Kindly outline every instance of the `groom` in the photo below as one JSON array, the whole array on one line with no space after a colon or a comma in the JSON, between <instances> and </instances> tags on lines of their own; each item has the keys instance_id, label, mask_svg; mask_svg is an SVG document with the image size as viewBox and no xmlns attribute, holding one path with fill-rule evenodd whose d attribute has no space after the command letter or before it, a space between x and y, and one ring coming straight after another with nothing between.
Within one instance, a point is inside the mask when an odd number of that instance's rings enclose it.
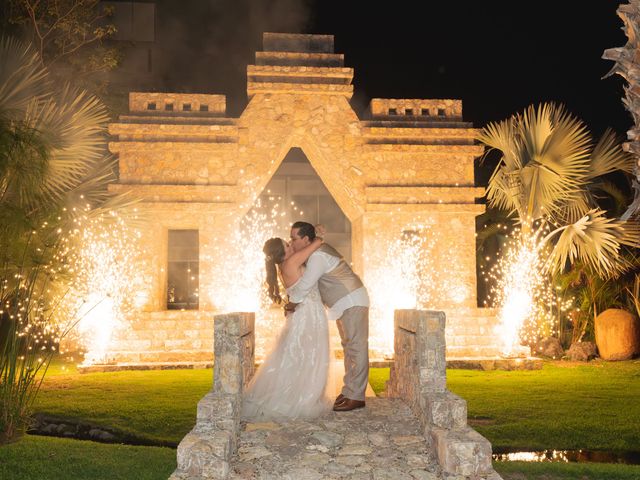
<instances>
[{"instance_id":1,"label":"groom","mask_svg":"<svg viewBox=\"0 0 640 480\"><path fill-rule=\"evenodd\" d=\"M325 243L308 258L305 271L299 282L298 295L292 295L285 309L295 309L295 305L303 300L313 286L317 283L323 302L328 309L328 319L336 320L344 352L345 375L342 393L337 397L333 407L333 411L348 411L365 407L365 393L368 382L369 363L368 356L368 330L369 300L367 291L359 277L355 274L339 253L331 246ZM316 230L310 223L298 221L291 226L290 243L294 251L299 251L312 242L316 236Z\"/></svg>"}]
</instances>

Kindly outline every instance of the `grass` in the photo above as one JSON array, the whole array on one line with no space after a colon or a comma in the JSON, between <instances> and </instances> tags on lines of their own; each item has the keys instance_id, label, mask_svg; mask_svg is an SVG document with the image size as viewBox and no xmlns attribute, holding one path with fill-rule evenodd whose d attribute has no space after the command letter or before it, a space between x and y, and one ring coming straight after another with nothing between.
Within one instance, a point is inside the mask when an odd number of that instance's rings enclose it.
<instances>
[{"instance_id":1,"label":"grass","mask_svg":"<svg viewBox=\"0 0 640 480\"><path fill-rule=\"evenodd\" d=\"M517 447L531 449L573 449L640 450L640 432L637 427L640 416L640 361L633 362L574 364L563 362L547 362L542 370L517 372L448 370L449 389L468 400L470 423L497 447ZM36 411L116 428L152 440L177 442L194 426L196 402L212 387L212 370L176 370L78 374L74 368L58 363L53 365L36 403ZM0 448L0 478L16 480L39 479L166 478L175 467L175 450L158 448L105 445L79 441L27 436L14 444ZM495 467L506 480L627 480L640 478L640 466L597 464L534 464L522 462L496 462ZM377 393L383 391L390 369L370 369L370 383Z\"/></svg>"},{"instance_id":2,"label":"grass","mask_svg":"<svg viewBox=\"0 0 640 480\"><path fill-rule=\"evenodd\" d=\"M504 447L534 449L573 449L640 450L640 431L637 427L640 417L640 361L620 362L599 362L583 364L564 362L547 362L542 370L526 371L493 371L447 370L448 389L467 400L469 420L473 427L490 440L494 447ZM388 369L378 369L371 374L376 378L371 382L380 385L388 378Z\"/></svg>"},{"instance_id":3,"label":"grass","mask_svg":"<svg viewBox=\"0 0 640 480\"><path fill-rule=\"evenodd\" d=\"M7 480L126 480L132 479L143 480L167 479L175 467L176 452L172 449L153 447L137 447L118 445L109 445L83 441L45 437L26 436L18 441L0 448L0 479Z\"/></svg>"},{"instance_id":4,"label":"grass","mask_svg":"<svg viewBox=\"0 0 640 480\"><path fill-rule=\"evenodd\" d=\"M517 462L494 462L494 469L506 480L638 480L640 476L640 466L588 463L581 464L569 463L539 463Z\"/></svg>"},{"instance_id":5,"label":"grass","mask_svg":"<svg viewBox=\"0 0 640 480\"><path fill-rule=\"evenodd\" d=\"M157 441L179 442L186 433L194 427L197 402L212 388L212 370L162 370L80 374L72 367L55 364L48 374L35 404L35 411L65 418L79 419L92 424L112 427L124 432Z\"/></svg>"}]
</instances>

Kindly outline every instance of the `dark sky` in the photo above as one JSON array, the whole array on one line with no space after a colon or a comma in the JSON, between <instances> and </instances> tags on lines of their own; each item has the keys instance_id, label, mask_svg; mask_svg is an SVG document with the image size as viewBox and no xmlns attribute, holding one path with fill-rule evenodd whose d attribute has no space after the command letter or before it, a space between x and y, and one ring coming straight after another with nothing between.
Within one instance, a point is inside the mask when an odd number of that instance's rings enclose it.
<instances>
[{"instance_id":1,"label":"dark sky","mask_svg":"<svg viewBox=\"0 0 640 480\"><path fill-rule=\"evenodd\" d=\"M551 100L564 103L570 111L584 120L597 136L610 126L623 135L632 123L622 104L623 80L618 76L601 80L613 64L600 58L605 49L624 45L626 41L616 10L620 2L616 0L538 0L531 2L491 0L365 2L328 0L233 0L158 0L158 34L166 49L169 60L162 78L163 88L181 91L196 91L227 94L231 114L238 115L246 102L246 64L252 62L254 51L261 49L262 31L280 31L334 34L337 53L345 53L345 64L355 69L354 107L360 111L372 97L393 98L462 98L464 118L480 128L490 121L501 120L530 104Z\"/></svg>"}]
</instances>

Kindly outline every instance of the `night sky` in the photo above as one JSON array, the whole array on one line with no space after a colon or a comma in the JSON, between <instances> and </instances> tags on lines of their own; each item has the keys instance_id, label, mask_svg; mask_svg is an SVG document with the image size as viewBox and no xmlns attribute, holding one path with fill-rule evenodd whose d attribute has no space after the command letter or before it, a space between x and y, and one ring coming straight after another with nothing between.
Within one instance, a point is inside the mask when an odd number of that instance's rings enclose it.
<instances>
[{"instance_id":1,"label":"night sky","mask_svg":"<svg viewBox=\"0 0 640 480\"><path fill-rule=\"evenodd\" d=\"M624 81L618 76L602 79L613 64L601 58L604 49L625 45L626 41L616 10L620 2L609 0L540 0L525 2L499 0L383 2L273 0L269 1L244 0L186 1L158 0L157 40L163 44L167 60L158 80L158 89L228 94L229 114L238 116L246 103L246 65L253 62L254 51L261 49L262 31L274 31L334 34L336 52L345 54L345 65L355 69L355 92L352 103L357 111L362 113L370 98L458 98L463 100L463 117L478 127L505 118L531 104L551 100L564 103L571 112L583 119L597 136L610 126L623 136L632 122L622 103Z\"/></svg>"}]
</instances>

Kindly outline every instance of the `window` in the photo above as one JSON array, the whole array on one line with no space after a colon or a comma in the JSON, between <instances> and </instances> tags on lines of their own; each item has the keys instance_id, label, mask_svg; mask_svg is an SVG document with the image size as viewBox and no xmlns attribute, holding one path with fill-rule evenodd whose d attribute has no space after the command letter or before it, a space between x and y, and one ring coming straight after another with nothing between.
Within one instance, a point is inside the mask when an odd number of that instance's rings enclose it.
<instances>
[{"instance_id":1,"label":"window","mask_svg":"<svg viewBox=\"0 0 640 480\"><path fill-rule=\"evenodd\" d=\"M165 110L168 111L173 111L174 107L173 103L166 103L165 106Z\"/></svg>"},{"instance_id":2,"label":"window","mask_svg":"<svg viewBox=\"0 0 640 480\"><path fill-rule=\"evenodd\" d=\"M183 111L191 111L191 104L189 103L184 103L183 106Z\"/></svg>"},{"instance_id":3,"label":"window","mask_svg":"<svg viewBox=\"0 0 640 480\"><path fill-rule=\"evenodd\" d=\"M445 116L445 109L439 108L438 111L438 116Z\"/></svg>"},{"instance_id":4,"label":"window","mask_svg":"<svg viewBox=\"0 0 640 480\"><path fill-rule=\"evenodd\" d=\"M156 103L154 102L149 102L147 105L147 109L150 110L156 110Z\"/></svg>"},{"instance_id":5,"label":"window","mask_svg":"<svg viewBox=\"0 0 640 480\"><path fill-rule=\"evenodd\" d=\"M412 116L413 114L413 109L405 109L405 115Z\"/></svg>"},{"instance_id":6,"label":"window","mask_svg":"<svg viewBox=\"0 0 640 480\"><path fill-rule=\"evenodd\" d=\"M395 108L389 108L388 113L390 115L397 115L397 109Z\"/></svg>"},{"instance_id":7,"label":"window","mask_svg":"<svg viewBox=\"0 0 640 480\"><path fill-rule=\"evenodd\" d=\"M203 105L201 104L199 108L200 111L203 112L208 112L209 108L208 110L208 105Z\"/></svg>"},{"instance_id":8,"label":"window","mask_svg":"<svg viewBox=\"0 0 640 480\"><path fill-rule=\"evenodd\" d=\"M429 116L430 114L430 112L428 108L425 108L421 109L421 115L424 116Z\"/></svg>"},{"instance_id":9,"label":"window","mask_svg":"<svg viewBox=\"0 0 640 480\"><path fill-rule=\"evenodd\" d=\"M187 310L198 309L199 303L199 245L198 230L169 230L168 234L167 297L167 309L182 309Z\"/></svg>"}]
</instances>

